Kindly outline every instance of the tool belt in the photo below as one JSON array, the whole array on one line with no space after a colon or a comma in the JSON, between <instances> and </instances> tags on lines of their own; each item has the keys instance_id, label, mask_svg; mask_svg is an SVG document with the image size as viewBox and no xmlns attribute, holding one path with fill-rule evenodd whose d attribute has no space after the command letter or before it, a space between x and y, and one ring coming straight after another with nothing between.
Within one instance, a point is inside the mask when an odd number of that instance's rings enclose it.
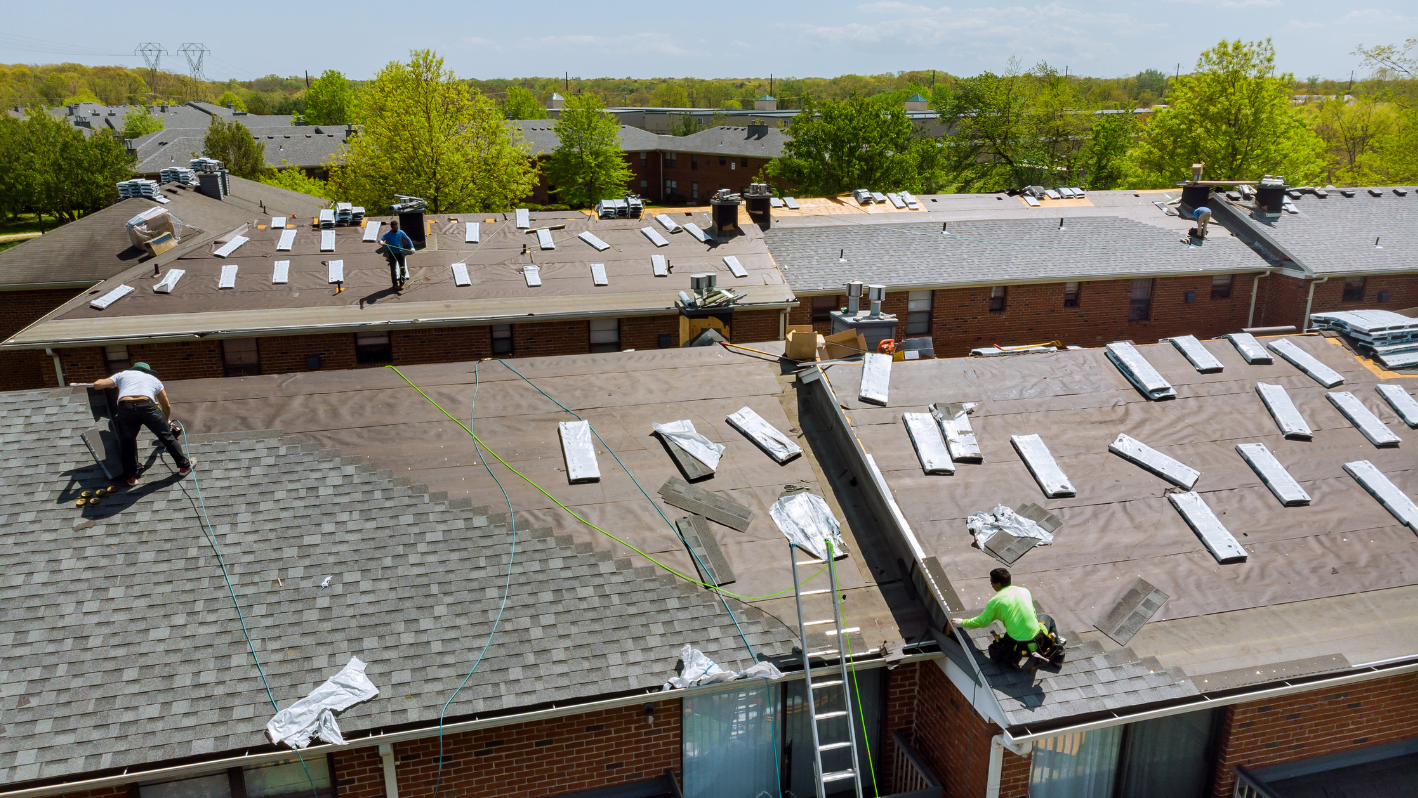
<instances>
[{"instance_id":1,"label":"tool belt","mask_svg":"<svg viewBox=\"0 0 1418 798\"><path fill-rule=\"evenodd\" d=\"M1017 640L1006 635L997 638L990 644L988 652L991 660L1003 667L1013 670L1023 669L1036 660L1058 666L1064 662L1065 650L1059 643L1052 619L1045 615L1040 615L1040 621L1046 626L1033 639L1026 641Z\"/></svg>"}]
</instances>

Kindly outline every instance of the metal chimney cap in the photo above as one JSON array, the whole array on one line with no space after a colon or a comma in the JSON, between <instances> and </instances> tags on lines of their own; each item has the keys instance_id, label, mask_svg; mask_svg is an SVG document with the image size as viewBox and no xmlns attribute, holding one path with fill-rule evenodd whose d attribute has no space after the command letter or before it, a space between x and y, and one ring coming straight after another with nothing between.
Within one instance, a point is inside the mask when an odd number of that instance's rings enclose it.
<instances>
[{"instance_id":1,"label":"metal chimney cap","mask_svg":"<svg viewBox=\"0 0 1418 798\"><path fill-rule=\"evenodd\" d=\"M853 280L846 284L847 294L850 297L859 297L863 295L864 284L860 281Z\"/></svg>"},{"instance_id":2,"label":"metal chimney cap","mask_svg":"<svg viewBox=\"0 0 1418 798\"><path fill-rule=\"evenodd\" d=\"M886 287L883 285L878 285L875 284L867 286L869 299L873 301L880 301L885 299Z\"/></svg>"}]
</instances>

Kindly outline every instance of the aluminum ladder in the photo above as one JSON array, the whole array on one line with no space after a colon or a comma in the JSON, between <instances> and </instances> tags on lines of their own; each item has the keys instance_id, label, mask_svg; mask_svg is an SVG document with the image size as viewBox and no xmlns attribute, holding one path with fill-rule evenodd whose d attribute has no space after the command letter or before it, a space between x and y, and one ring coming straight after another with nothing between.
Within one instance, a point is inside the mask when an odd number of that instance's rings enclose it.
<instances>
[{"instance_id":1,"label":"aluminum ladder","mask_svg":"<svg viewBox=\"0 0 1418 798\"><path fill-rule=\"evenodd\" d=\"M841 608L841 597L833 567L828 567L833 617L840 673L840 678L819 682L818 687L841 686L843 706L841 710L819 712L816 705L807 638L807 629L803 615L801 586L799 582L796 555L797 547L790 542L790 555L798 616L807 705L811 720L815 785L817 798L826 798L828 785L850 779L853 783L857 798L863 798L863 790L858 759L851 703ZM845 717L847 729L847 740L823 744L820 739L819 721ZM824 773L822 759L823 752L838 751L847 748L851 755L851 768ZM831 541L826 541L827 564L832 564L833 553ZM815 555L805 552L815 560Z\"/></svg>"}]
</instances>

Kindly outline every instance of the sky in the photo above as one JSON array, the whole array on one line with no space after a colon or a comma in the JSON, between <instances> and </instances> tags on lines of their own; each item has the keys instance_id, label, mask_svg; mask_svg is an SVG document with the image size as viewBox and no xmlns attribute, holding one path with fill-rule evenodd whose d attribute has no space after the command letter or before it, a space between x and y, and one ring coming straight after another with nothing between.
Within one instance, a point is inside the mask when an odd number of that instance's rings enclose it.
<instances>
[{"instance_id":1,"label":"sky","mask_svg":"<svg viewBox=\"0 0 1418 798\"><path fill-rule=\"evenodd\" d=\"M1280 69L1298 76L1344 79L1362 66L1354 48L1418 38L1418 5L1409 0L1353 0L1339 4L1314 0L1063 0L1041 3L851 1L615 4L541 0L534 5L438 0L404 4L358 0L288 7L289 13L264 13L262 3L235 10L230 2L187 0L154 14L133 14L130 6L101 0L51 0L10 6L0 41L0 63L143 64L132 52L140 42L159 42L168 53L162 64L187 70L179 46L198 41L211 50L204 67L208 79L249 79L268 74L293 75L336 69L355 79L367 79L388 61L406 58L412 48L435 48L459 76L481 78L570 75L584 77L806 77L937 69L959 75L1005 70L1012 55L1028 67L1042 60L1076 74L1104 77L1131 75L1148 68L1187 71L1200 52L1222 39L1274 39Z\"/></svg>"}]
</instances>

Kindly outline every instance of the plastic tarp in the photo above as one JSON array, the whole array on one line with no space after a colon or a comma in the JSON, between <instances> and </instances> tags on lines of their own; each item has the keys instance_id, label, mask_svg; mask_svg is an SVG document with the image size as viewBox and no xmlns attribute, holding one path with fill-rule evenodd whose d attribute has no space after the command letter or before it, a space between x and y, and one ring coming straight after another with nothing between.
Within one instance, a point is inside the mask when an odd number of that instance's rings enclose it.
<instances>
[{"instance_id":1,"label":"plastic tarp","mask_svg":"<svg viewBox=\"0 0 1418 798\"><path fill-rule=\"evenodd\" d=\"M736 673L725 670L698 649L686 644L680 649L679 657L684 666L678 675L670 678L662 687L662 691L715 684L744 679L762 678L773 679L781 678L782 674L771 662L761 661L742 672Z\"/></svg>"},{"instance_id":2,"label":"plastic tarp","mask_svg":"<svg viewBox=\"0 0 1418 798\"><path fill-rule=\"evenodd\" d=\"M600 475L589 422L583 420L571 422L559 422L559 431L569 482L574 483L600 481Z\"/></svg>"},{"instance_id":3,"label":"plastic tarp","mask_svg":"<svg viewBox=\"0 0 1418 798\"><path fill-rule=\"evenodd\" d=\"M776 501L770 508L770 515L780 530L793 545L810 553L819 560L826 560L826 540L831 541L835 559L845 556L845 545L841 536L839 523L824 499L812 493L804 491L784 496Z\"/></svg>"},{"instance_id":4,"label":"plastic tarp","mask_svg":"<svg viewBox=\"0 0 1418 798\"><path fill-rule=\"evenodd\" d=\"M153 207L128 220L126 227L130 242L135 248L142 248L165 234L171 234L173 238L179 241L195 229L171 214L167 209L160 207Z\"/></svg>"},{"instance_id":5,"label":"plastic tarp","mask_svg":"<svg viewBox=\"0 0 1418 798\"><path fill-rule=\"evenodd\" d=\"M722 444L715 443L698 433L691 420L680 420L662 424L652 424L655 433L671 440L711 470L716 470L725 448Z\"/></svg>"},{"instance_id":6,"label":"plastic tarp","mask_svg":"<svg viewBox=\"0 0 1418 798\"><path fill-rule=\"evenodd\" d=\"M353 656L342 670L307 695L276 714L267 724L267 734L273 743L285 743L293 748L305 748L314 737L333 744L345 744L335 720L335 714L377 696L379 690L365 674L366 663Z\"/></svg>"},{"instance_id":7,"label":"plastic tarp","mask_svg":"<svg viewBox=\"0 0 1418 798\"><path fill-rule=\"evenodd\" d=\"M1020 537L1034 538L1040 542L1036 545L1047 545L1053 542L1054 536L1030 519L1020 516L1007 506L999 505L990 512L978 512L966 517L966 526L983 551L987 542L1001 531Z\"/></svg>"}]
</instances>

